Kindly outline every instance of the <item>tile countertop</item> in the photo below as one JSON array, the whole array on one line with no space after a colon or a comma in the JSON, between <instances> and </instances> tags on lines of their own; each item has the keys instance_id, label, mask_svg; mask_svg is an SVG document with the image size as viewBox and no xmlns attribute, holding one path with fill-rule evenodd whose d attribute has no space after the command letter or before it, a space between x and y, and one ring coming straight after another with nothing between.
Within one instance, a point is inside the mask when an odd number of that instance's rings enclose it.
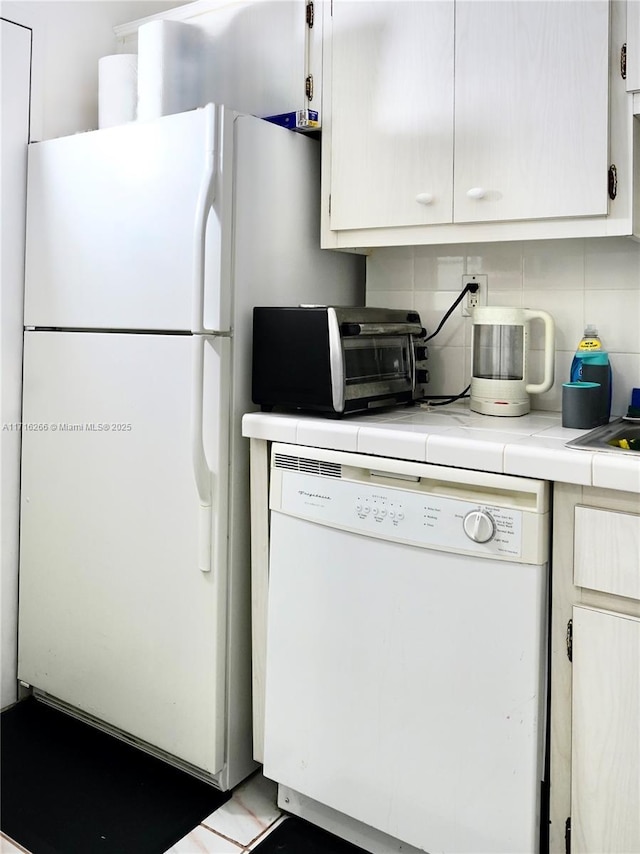
<instances>
[{"instance_id":1,"label":"tile countertop","mask_svg":"<svg viewBox=\"0 0 640 854\"><path fill-rule=\"evenodd\" d=\"M442 408L400 407L382 412L347 416L341 419L325 418L307 414L250 413L243 416L242 429L244 437L382 456L542 479L640 493L640 455L633 452L619 454L565 447L565 443L588 432L561 427L561 413L534 411L525 416L502 418L481 415L470 411L466 404L453 404Z\"/></svg>"}]
</instances>

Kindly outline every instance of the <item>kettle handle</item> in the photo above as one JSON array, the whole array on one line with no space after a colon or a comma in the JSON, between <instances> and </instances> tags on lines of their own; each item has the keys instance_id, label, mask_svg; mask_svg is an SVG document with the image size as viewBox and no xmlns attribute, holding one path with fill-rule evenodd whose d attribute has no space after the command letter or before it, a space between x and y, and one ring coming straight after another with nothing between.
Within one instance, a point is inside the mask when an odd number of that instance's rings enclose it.
<instances>
[{"instance_id":1,"label":"kettle handle","mask_svg":"<svg viewBox=\"0 0 640 854\"><path fill-rule=\"evenodd\" d=\"M526 392L531 394L547 392L553 384L554 380L555 334L555 325L552 316L545 311L537 310L524 309L525 318L529 320L534 319L539 319L543 321L545 326L544 367L544 376L542 382L538 384L526 384Z\"/></svg>"}]
</instances>

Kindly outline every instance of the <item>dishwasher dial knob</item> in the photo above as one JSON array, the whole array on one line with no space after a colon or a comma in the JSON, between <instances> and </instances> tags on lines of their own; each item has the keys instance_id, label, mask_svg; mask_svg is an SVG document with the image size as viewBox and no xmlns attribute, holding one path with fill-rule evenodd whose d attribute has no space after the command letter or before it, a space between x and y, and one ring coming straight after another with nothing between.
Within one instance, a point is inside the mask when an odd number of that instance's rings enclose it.
<instances>
[{"instance_id":1,"label":"dishwasher dial knob","mask_svg":"<svg viewBox=\"0 0 640 854\"><path fill-rule=\"evenodd\" d=\"M496 530L495 523L490 514L485 511L479 510L473 510L466 514L463 521L463 526L465 534L473 541L479 543L485 543L490 541L495 535Z\"/></svg>"}]
</instances>

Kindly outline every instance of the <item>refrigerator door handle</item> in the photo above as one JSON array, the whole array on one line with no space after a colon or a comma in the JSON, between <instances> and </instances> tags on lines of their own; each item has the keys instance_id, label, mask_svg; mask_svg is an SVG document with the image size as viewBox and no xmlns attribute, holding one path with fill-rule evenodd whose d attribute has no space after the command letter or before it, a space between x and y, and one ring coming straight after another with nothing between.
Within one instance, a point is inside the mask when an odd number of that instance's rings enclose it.
<instances>
[{"instance_id":1,"label":"refrigerator door handle","mask_svg":"<svg viewBox=\"0 0 640 854\"><path fill-rule=\"evenodd\" d=\"M205 256L206 244L206 234L208 218L215 199L215 184L217 176L215 146L215 133L216 121L215 108L213 104L208 104L204 109L206 117L205 126L205 165L197 203L194 226L193 290L192 299L192 330L193 334L202 333L213 333L216 331L204 329Z\"/></svg>"},{"instance_id":2,"label":"refrigerator door handle","mask_svg":"<svg viewBox=\"0 0 640 854\"><path fill-rule=\"evenodd\" d=\"M203 428L204 363L205 335L193 335L193 357L191 411L191 440L193 469L199 500L198 537L198 564L201 571L208 573L211 569L212 535L212 474L207 461L204 445Z\"/></svg>"}]
</instances>

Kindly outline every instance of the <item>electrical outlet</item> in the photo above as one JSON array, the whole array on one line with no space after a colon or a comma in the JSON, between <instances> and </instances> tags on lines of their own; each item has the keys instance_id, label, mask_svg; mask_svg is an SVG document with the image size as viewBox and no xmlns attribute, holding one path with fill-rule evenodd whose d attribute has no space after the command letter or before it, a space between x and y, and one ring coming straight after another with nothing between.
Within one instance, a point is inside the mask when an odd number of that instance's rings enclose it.
<instances>
[{"instance_id":1,"label":"electrical outlet","mask_svg":"<svg viewBox=\"0 0 640 854\"><path fill-rule=\"evenodd\" d=\"M470 283L475 283L479 285L477 292L468 292L462 302L462 316L469 317L472 315L474 307L487 305L488 285L488 274L478 274L474 275L462 275L462 284L463 288Z\"/></svg>"}]
</instances>

